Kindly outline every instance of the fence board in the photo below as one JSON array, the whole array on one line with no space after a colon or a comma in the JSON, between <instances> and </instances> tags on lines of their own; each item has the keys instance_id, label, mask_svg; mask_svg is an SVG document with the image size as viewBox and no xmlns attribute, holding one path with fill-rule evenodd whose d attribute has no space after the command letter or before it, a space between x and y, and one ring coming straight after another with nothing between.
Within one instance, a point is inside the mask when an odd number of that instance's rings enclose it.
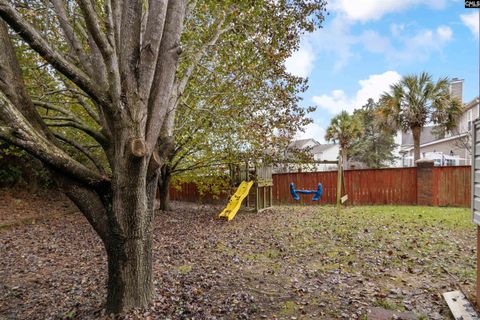
<instances>
[{"instance_id":1,"label":"fence board","mask_svg":"<svg viewBox=\"0 0 480 320\"><path fill-rule=\"evenodd\" d=\"M458 166L456 167L433 167L433 187L434 205L441 206L451 206L470 207L471 197L471 166Z\"/></svg>"},{"instance_id":2,"label":"fence board","mask_svg":"<svg viewBox=\"0 0 480 320\"><path fill-rule=\"evenodd\" d=\"M194 183L183 183L180 185L172 185L169 189L169 196L170 200L177 201L183 201L205 203L223 203L227 201L229 197L228 190L223 192L219 195L214 195L208 192L201 195Z\"/></svg>"},{"instance_id":3,"label":"fence board","mask_svg":"<svg viewBox=\"0 0 480 320\"><path fill-rule=\"evenodd\" d=\"M405 168L371 169L363 170L346 170L345 174L347 193L349 197L347 205L374 205L378 204L413 205L417 204L417 172L415 167ZM315 205L332 204L336 203L337 171L328 171L326 172L313 172L273 174L273 205L292 204ZM433 167L432 175L433 206L453 206L470 207L471 166L457 166L455 167ZM190 183L182 185L180 189L174 187L170 188L170 199L175 200L209 203L226 203L229 197L228 190L216 198L210 194L200 195L194 184ZM289 186L292 181L297 189L303 189L316 190L318 182L323 184L323 195L320 201L316 202L311 201L312 195L301 195L301 201L295 201L290 194Z\"/></svg>"},{"instance_id":4,"label":"fence board","mask_svg":"<svg viewBox=\"0 0 480 320\"><path fill-rule=\"evenodd\" d=\"M346 186L350 204L358 205L369 204L416 204L416 168L393 168L389 169L345 170ZM290 196L289 186L292 181L295 185L296 189L316 189L317 183L322 183L324 191L324 195L318 204L334 204L336 200L337 176L337 171L331 171L327 172L299 173L273 174L274 186L274 204L291 204L295 203L304 204L316 204L311 201L311 196L301 196L301 200L297 202Z\"/></svg>"}]
</instances>

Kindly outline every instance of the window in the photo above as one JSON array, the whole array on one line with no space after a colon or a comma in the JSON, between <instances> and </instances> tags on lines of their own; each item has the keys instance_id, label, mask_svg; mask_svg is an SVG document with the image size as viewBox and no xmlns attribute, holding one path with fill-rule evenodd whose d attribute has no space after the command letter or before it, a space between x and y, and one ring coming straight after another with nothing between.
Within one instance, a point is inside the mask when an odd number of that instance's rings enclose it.
<instances>
[{"instance_id":1,"label":"window","mask_svg":"<svg viewBox=\"0 0 480 320\"><path fill-rule=\"evenodd\" d=\"M472 121L468 121L468 123L467 130L470 131L471 131L471 129Z\"/></svg>"},{"instance_id":2,"label":"window","mask_svg":"<svg viewBox=\"0 0 480 320\"><path fill-rule=\"evenodd\" d=\"M445 165L448 166L455 166L456 164L456 160L452 159L448 159L445 161Z\"/></svg>"}]
</instances>

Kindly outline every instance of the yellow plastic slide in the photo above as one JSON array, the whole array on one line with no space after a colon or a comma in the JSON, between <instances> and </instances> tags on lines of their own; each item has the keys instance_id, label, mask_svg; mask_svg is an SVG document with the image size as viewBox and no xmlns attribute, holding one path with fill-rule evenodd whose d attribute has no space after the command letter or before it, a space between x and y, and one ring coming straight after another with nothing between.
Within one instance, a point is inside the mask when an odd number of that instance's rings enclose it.
<instances>
[{"instance_id":1,"label":"yellow plastic slide","mask_svg":"<svg viewBox=\"0 0 480 320\"><path fill-rule=\"evenodd\" d=\"M225 217L229 221L233 219L240 208L242 202L248 194L254 182L255 181L242 181L240 185L235 193L231 198L225 209L219 214L219 217Z\"/></svg>"}]
</instances>

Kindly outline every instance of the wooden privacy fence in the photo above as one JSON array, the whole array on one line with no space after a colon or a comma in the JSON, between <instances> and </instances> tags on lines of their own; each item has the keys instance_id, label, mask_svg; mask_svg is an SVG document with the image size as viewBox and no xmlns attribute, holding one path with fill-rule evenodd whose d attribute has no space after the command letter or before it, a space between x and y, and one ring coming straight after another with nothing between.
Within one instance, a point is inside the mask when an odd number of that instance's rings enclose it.
<instances>
[{"instance_id":1,"label":"wooden privacy fence","mask_svg":"<svg viewBox=\"0 0 480 320\"><path fill-rule=\"evenodd\" d=\"M420 204L425 205L470 207L471 166L433 167L433 163L417 167L356 170L345 170L346 192L349 198L346 205L380 205L384 204L401 205L413 205ZM327 172L316 172L273 174L273 199L274 205L285 204L304 204L311 205L334 204L336 200L337 171L331 171ZM227 203L229 194L223 193L217 200L208 194L201 196L193 184L183 184L180 190L176 188L170 188L170 199L175 200L211 203ZM315 190L318 183L322 183L323 189L323 196L319 202L311 202L312 195L302 195L300 201L296 201L291 197L289 186L292 181L297 189L311 189Z\"/></svg>"},{"instance_id":2,"label":"wooden privacy fence","mask_svg":"<svg viewBox=\"0 0 480 320\"><path fill-rule=\"evenodd\" d=\"M226 203L230 195L227 191L223 192L219 195L214 195L210 193L205 193L201 194L198 189L194 183L183 183L179 185L172 185L169 190L169 200L180 201L194 202L205 203L209 203L213 204L218 203Z\"/></svg>"},{"instance_id":3,"label":"wooden privacy fence","mask_svg":"<svg viewBox=\"0 0 480 320\"><path fill-rule=\"evenodd\" d=\"M458 167L434 167L432 177L433 205L438 206L448 206L471 207L471 166L460 166Z\"/></svg>"},{"instance_id":4,"label":"wooden privacy fence","mask_svg":"<svg viewBox=\"0 0 480 320\"><path fill-rule=\"evenodd\" d=\"M347 203L355 205L370 204L411 204L416 203L416 168L396 168L393 169L345 170L345 180L346 192L349 198ZM274 184L273 192L274 196L274 202L278 204L289 204L297 203L306 204L325 203L332 204L336 203L337 177L337 171L331 171L329 172L295 173L277 174L273 176ZM295 189L316 189L317 183L322 183L323 189L323 195L319 203L311 201L312 196L302 196L299 202L294 200L290 194L289 185L292 181L295 185Z\"/></svg>"}]
</instances>

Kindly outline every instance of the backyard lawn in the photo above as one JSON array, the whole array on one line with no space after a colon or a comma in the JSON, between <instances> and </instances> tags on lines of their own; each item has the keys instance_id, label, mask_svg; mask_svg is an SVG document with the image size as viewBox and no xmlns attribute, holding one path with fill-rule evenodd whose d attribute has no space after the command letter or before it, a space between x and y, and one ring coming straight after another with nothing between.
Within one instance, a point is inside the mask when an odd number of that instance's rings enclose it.
<instances>
[{"instance_id":1,"label":"backyard lawn","mask_svg":"<svg viewBox=\"0 0 480 320\"><path fill-rule=\"evenodd\" d=\"M461 289L472 299L475 281L475 229L468 209L400 206L347 207L339 216L332 206L300 207L276 207L260 214L241 212L229 223L214 218L223 207L174 203L175 212L157 214L154 247L154 266L157 294L154 305L148 310L140 310L125 317L137 319L275 319L373 319L388 309L414 319L449 319L449 311L441 295L444 291ZM102 246L84 218L62 197L29 197L2 191L0 197L0 319L33 319L66 318L91 319L106 318L101 308L105 298L106 262Z\"/></svg>"}]
</instances>

